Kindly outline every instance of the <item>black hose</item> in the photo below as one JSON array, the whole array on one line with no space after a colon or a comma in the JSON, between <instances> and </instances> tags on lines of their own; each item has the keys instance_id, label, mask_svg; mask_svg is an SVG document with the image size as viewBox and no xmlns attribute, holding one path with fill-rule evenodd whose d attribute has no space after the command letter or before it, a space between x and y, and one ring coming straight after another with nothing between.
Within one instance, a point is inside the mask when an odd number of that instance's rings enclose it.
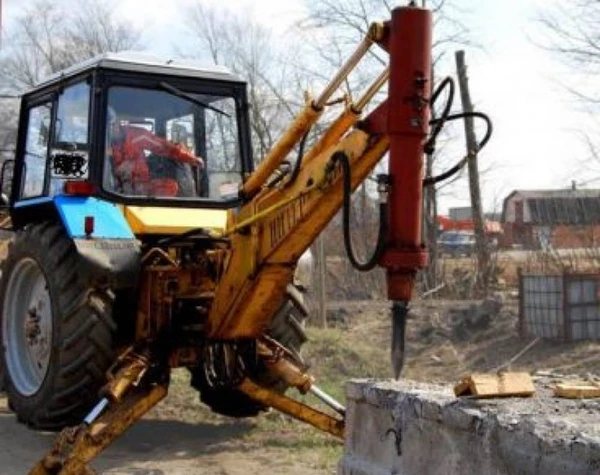
<instances>
[{"instance_id":1,"label":"black hose","mask_svg":"<svg viewBox=\"0 0 600 475\"><path fill-rule=\"evenodd\" d=\"M434 127L430 137L424 145L424 150L426 154L433 154L435 150L435 145L437 138L450 114L450 111L454 100L455 88L455 83L451 77L446 77L439 85L433 93L430 102L431 106L433 106L443 90L447 87L449 88L448 95L444 109L440 117L429 123Z\"/></svg>"},{"instance_id":2,"label":"black hose","mask_svg":"<svg viewBox=\"0 0 600 475\"><path fill-rule=\"evenodd\" d=\"M436 176L428 177L423 180L423 186L430 186L445 180L459 172L465 165L468 161L468 159L484 147L490 139L493 129L491 121L487 115L479 112L465 112L454 114L450 114L455 92L455 85L452 77L446 77L438 86L433 93L430 100L430 104L432 108L444 89L448 88L448 96L444 108L440 117L431 120L429 123L432 127L432 131L430 136L424 145L424 152L429 155L434 153L436 141L438 136L446 122L470 117L474 117L482 119L486 122L487 128L484 138L480 141L475 150L469 151L469 153L452 167L444 172Z\"/></svg>"},{"instance_id":3,"label":"black hose","mask_svg":"<svg viewBox=\"0 0 600 475\"><path fill-rule=\"evenodd\" d=\"M293 184L297 178L300 172L304 154L305 145L310 131L310 127L303 136L300 142L298 152L298 156L293 170L291 175L284 185L286 188Z\"/></svg>"},{"instance_id":4,"label":"black hose","mask_svg":"<svg viewBox=\"0 0 600 475\"><path fill-rule=\"evenodd\" d=\"M371 257L365 262L360 262L354 253L352 245L350 227L351 199L352 191L350 162L347 155L342 152L336 152L331 159L331 163L334 165L339 162L342 168L343 194L343 234L345 247L349 260L353 267L360 271L368 271L373 269L377 264L381 258L386 248L388 229L388 206L387 202L380 202L379 207L379 226L378 237L376 247Z\"/></svg>"},{"instance_id":5,"label":"black hose","mask_svg":"<svg viewBox=\"0 0 600 475\"><path fill-rule=\"evenodd\" d=\"M493 126L491 120L486 114L479 112L463 112L461 113L449 115L444 119L441 118L430 121L430 124L434 125L440 121L448 122L450 121L462 119L469 117L479 118L485 121L487 127L486 132L482 140L477 144L476 149L471 151L451 168L440 174L432 177L428 177L423 180L423 186L430 186L440 182L446 180L460 171L465 166L468 161L469 157L481 150L488 142L491 137L493 130Z\"/></svg>"},{"instance_id":6,"label":"black hose","mask_svg":"<svg viewBox=\"0 0 600 475\"><path fill-rule=\"evenodd\" d=\"M479 143L476 151L480 150L487 144L491 137L493 130L493 126L491 120L487 114L480 112L472 111L474 112L463 112L450 115L446 118L446 121L450 121L462 119L470 117L477 118L481 119L485 121L487 127L486 132L483 138ZM432 124L441 119L435 119L429 122Z\"/></svg>"}]
</instances>

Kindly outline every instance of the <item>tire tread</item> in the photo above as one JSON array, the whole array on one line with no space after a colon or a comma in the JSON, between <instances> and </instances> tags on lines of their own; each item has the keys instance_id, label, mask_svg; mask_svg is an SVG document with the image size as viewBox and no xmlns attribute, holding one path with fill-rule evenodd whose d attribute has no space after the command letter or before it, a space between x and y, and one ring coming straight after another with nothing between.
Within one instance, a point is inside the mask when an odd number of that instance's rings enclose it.
<instances>
[{"instance_id":1,"label":"tire tread","mask_svg":"<svg viewBox=\"0 0 600 475\"><path fill-rule=\"evenodd\" d=\"M10 404L16 413L19 420L34 428L48 430L59 430L67 426L79 423L96 401L98 391L104 383L105 372L112 362L114 354L112 345L113 335L117 327L112 316L113 292L107 289L91 288L81 281L77 272L78 260L75 247L64 231L61 225L56 223L30 224L18 233L5 261L2 266L3 272L9 270L21 258L30 256L37 260L46 276L54 303L53 308L61 317L53 323L59 326L53 335L60 335L59 341L52 342L54 354L48 374L39 391L30 397L22 395L11 385L6 371L4 371L5 385ZM4 294L7 279L3 279L0 293ZM4 368L3 355L0 362Z\"/></svg>"}]
</instances>

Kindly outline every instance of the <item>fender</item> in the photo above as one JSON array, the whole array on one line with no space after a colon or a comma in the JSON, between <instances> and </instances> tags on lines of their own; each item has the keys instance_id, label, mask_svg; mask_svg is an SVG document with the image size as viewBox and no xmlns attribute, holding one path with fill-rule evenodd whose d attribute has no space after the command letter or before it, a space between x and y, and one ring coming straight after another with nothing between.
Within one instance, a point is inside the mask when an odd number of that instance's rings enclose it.
<instances>
[{"instance_id":1,"label":"fender","mask_svg":"<svg viewBox=\"0 0 600 475\"><path fill-rule=\"evenodd\" d=\"M93 285L105 285L115 289L136 287L140 266L141 252L140 243L133 233L122 212L116 205L94 197L66 196L61 195L41 200L28 200L15 203L14 208L15 214L23 218L27 215L35 221L58 219L63 225L66 233L72 240L81 259L80 262L82 278L88 279ZM21 227L26 224L25 219L17 219L16 226ZM86 234L86 218L94 223Z\"/></svg>"}]
</instances>

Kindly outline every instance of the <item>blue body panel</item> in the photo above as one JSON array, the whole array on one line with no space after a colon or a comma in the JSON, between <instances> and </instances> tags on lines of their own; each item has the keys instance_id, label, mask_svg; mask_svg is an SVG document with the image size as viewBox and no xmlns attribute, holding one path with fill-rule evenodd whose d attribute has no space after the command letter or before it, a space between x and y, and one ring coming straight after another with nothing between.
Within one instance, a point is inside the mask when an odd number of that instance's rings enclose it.
<instances>
[{"instance_id":1,"label":"blue body panel","mask_svg":"<svg viewBox=\"0 0 600 475\"><path fill-rule=\"evenodd\" d=\"M90 238L111 239L135 239L134 235L121 210L112 203L92 197L66 196L57 196L53 197L42 197L19 201L14 204L14 208L23 210L29 207L37 207L43 205L54 205L68 234L72 238L88 237L85 233L85 218L89 216L94 217L94 231Z\"/></svg>"},{"instance_id":2,"label":"blue body panel","mask_svg":"<svg viewBox=\"0 0 600 475\"><path fill-rule=\"evenodd\" d=\"M92 197L55 196L54 203L69 235L73 238L85 237L84 225L86 217L91 216L94 218L94 232L90 237L94 238L115 239L135 239L134 235L121 210L111 203Z\"/></svg>"}]
</instances>

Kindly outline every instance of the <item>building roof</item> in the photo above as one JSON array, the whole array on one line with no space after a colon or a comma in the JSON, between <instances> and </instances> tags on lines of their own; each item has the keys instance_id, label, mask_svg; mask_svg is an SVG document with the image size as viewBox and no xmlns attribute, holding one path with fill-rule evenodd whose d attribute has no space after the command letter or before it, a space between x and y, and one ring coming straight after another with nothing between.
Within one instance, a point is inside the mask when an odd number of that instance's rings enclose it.
<instances>
[{"instance_id":1,"label":"building roof","mask_svg":"<svg viewBox=\"0 0 600 475\"><path fill-rule=\"evenodd\" d=\"M506 210L508 202L513 198L518 197L524 199L527 203L530 216L529 222L536 225L579 225L600 224L600 189L559 189L557 190L514 190L504 201L502 220L505 221Z\"/></svg>"},{"instance_id":2,"label":"building roof","mask_svg":"<svg viewBox=\"0 0 600 475\"><path fill-rule=\"evenodd\" d=\"M162 58L138 52L120 52L116 53L105 53L69 67L44 79L36 88L67 78L91 69L100 68L133 72L145 72L149 73L219 80L233 82L245 82L225 68L217 65L206 65L194 60L184 59L174 59Z\"/></svg>"},{"instance_id":3,"label":"building roof","mask_svg":"<svg viewBox=\"0 0 600 475\"><path fill-rule=\"evenodd\" d=\"M530 213L530 220L533 224L544 225L555 225L559 224L574 225L600 224L600 194L595 197L586 197L532 198L527 199Z\"/></svg>"},{"instance_id":4,"label":"building roof","mask_svg":"<svg viewBox=\"0 0 600 475\"><path fill-rule=\"evenodd\" d=\"M525 199L538 198L595 198L600 197L600 189L574 189L570 188L568 189L555 189L533 190L515 190L508 195L507 199L517 195Z\"/></svg>"}]
</instances>

